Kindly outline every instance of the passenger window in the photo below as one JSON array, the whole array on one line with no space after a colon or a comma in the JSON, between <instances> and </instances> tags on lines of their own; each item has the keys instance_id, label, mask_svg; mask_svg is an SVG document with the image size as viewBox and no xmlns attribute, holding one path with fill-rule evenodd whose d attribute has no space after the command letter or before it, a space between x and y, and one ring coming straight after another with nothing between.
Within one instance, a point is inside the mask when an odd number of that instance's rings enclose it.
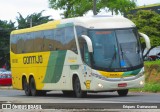
<instances>
[{"instance_id":1,"label":"passenger window","mask_svg":"<svg viewBox=\"0 0 160 112\"><path fill-rule=\"evenodd\" d=\"M40 52L44 51L44 46L43 42L44 40L43 36L43 32L39 31L40 32L35 32L34 35L34 51L36 52Z\"/></svg>"},{"instance_id":2,"label":"passenger window","mask_svg":"<svg viewBox=\"0 0 160 112\"><path fill-rule=\"evenodd\" d=\"M20 34L19 36L18 34L17 47L17 52L18 54L23 53L25 53L25 45L24 47L25 43L24 40L25 42L24 38L24 34Z\"/></svg>"},{"instance_id":3,"label":"passenger window","mask_svg":"<svg viewBox=\"0 0 160 112\"><path fill-rule=\"evenodd\" d=\"M76 53L77 55L78 51L77 53L77 48L75 38L73 27L66 27L65 30L65 48L70 50Z\"/></svg>"},{"instance_id":4,"label":"passenger window","mask_svg":"<svg viewBox=\"0 0 160 112\"><path fill-rule=\"evenodd\" d=\"M64 49L65 40L64 42L65 38L64 40L65 36L65 32L64 28L58 28L60 29L56 29L55 32L55 39L56 43L55 50L64 50L65 48Z\"/></svg>"}]
</instances>

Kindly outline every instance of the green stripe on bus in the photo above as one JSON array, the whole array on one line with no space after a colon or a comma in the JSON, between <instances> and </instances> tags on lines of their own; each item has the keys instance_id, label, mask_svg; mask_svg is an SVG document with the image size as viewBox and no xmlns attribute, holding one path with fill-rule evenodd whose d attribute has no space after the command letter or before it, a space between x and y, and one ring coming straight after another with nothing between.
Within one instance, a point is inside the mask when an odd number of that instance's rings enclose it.
<instances>
[{"instance_id":1,"label":"green stripe on bus","mask_svg":"<svg viewBox=\"0 0 160 112\"><path fill-rule=\"evenodd\" d=\"M48 66L46 72L45 79L44 77L43 83L57 83L59 81L62 74L62 72L64 64L66 53L66 51L54 51L52 52L51 53L49 59Z\"/></svg>"},{"instance_id":2,"label":"green stripe on bus","mask_svg":"<svg viewBox=\"0 0 160 112\"><path fill-rule=\"evenodd\" d=\"M137 75L141 70L141 68L133 71L124 72L122 75L124 77L135 75Z\"/></svg>"}]
</instances>

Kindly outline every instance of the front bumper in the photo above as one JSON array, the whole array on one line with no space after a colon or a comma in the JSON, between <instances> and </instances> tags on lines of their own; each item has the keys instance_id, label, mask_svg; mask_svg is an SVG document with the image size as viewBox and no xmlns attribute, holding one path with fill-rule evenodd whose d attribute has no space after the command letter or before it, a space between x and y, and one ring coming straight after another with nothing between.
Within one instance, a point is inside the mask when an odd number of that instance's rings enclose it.
<instances>
[{"instance_id":1,"label":"front bumper","mask_svg":"<svg viewBox=\"0 0 160 112\"><path fill-rule=\"evenodd\" d=\"M89 91L96 91L94 92L98 91L96 92L101 91L109 91L116 90L127 89L136 88L140 88L144 87L144 75L143 75L139 77L131 80L123 80L125 79L117 80L109 81L100 79L95 77L93 78L90 84L90 88ZM126 86L124 87L119 87L118 85L120 84L126 84Z\"/></svg>"}]
</instances>

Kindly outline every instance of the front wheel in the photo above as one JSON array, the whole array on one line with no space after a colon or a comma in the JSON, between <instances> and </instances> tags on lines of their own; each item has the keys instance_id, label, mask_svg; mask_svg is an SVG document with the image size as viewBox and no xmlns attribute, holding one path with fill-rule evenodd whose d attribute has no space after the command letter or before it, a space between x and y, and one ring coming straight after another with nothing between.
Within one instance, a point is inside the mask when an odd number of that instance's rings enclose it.
<instances>
[{"instance_id":1,"label":"front wheel","mask_svg":"<svg viewBox=\"0 0 160 112\"><path fill-rule=\"evenodd\" d=\"M86 91L82 91L81 88L80 82L78 77L76 77L74 81L74 85L73 86L75 95L77 98L81 98L87 95L87 92Z\"/></svg>"},{"instance_id":2,"label":"front wheel","mask_svg":"<svg viewBox=\"0 0 160 112\"><path fill-rule=\"evenodd\" d=\"M123 89L125 90L117 90L117 91L120 97L121 96L127 96L129 90L127 89Z\"/></svg>"}]
</instances>

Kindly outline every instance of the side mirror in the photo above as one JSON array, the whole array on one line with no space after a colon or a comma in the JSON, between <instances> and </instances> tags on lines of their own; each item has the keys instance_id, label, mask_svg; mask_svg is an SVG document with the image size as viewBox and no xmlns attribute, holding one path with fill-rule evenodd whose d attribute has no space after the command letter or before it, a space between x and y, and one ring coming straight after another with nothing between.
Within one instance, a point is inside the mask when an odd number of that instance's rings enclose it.
<instances>
[{"instance_id":1,"label":"side mirror","mask_svg":"<svg viewBox=\"0 0 160 112\"><path fill-rule=\"evenodd\" d=\"M86 42L88 47L88 50L91 54L93 52L93 48L91 39L86 35L81 35L82 38L85 39Z\"/></svg>"},{"instance_id":2,"label":"side mirror","mask_svg":"<svg viewBox=\"0 0 160 112\"><path fill-rule=\"evenodd\" d=\"M143 37L145 41L146 45L146 48L149 50L151 47L150 40L148 36L146 34L142 33L139 32L139 35Z\"/></svg>"}]
</instances>

